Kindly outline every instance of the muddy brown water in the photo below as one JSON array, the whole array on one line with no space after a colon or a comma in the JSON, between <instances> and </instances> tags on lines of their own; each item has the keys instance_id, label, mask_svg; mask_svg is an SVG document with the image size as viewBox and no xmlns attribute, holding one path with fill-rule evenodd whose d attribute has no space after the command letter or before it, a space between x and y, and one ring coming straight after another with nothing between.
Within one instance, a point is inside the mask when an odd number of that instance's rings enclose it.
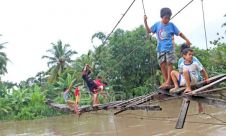
<instances>
[{"instance_id":1,"label":"muddy brown water","mask_svg":"<svg viewBox=\"0 0 226 136\"><path fill-rule=\"evenodd\" d=\"M148 111L150 112L142 111L127 111L120 114L116 116L113 116L114 111L101 111L95 112L85 113L79 118L75 115L68 115L55 117L51 117L43 119L26 121L18 121L0 122L0 136L16 136L14 135L23 136L226 136L226 109L222 109L211 106L204 105L206 114L197 114L197 102L191 102L187 117L186 122L183 129L175 129L175 127L182 100L170 100L172 101L163 102L159 103L163 110L161 111Z\"/></svg>"}]
</instances>

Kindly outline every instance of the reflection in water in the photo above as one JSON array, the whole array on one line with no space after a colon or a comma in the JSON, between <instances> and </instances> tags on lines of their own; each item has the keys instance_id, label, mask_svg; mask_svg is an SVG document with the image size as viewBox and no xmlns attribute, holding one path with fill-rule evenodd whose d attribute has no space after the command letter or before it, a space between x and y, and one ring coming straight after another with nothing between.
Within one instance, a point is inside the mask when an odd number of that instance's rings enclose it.
<instances>
[{"instance_id":1,"label":"reflection in water","mask_svg":"<svg viewBox=\"0 0 226 136\"><path fill-rule=\"evenodd\" d=\"M177 118L180 108L182 101L180 100L173 100L171 101L159 103L163 110L161 111L148 112L144 111L127 111L120 114L116 116L112 116L114 111L102 111L87 113L83 114L79 119L77 115L68 115L37 120L27 121L22 121L0 122L0 136L12 136L16 135L21 136L33 136L37 135L46 136L68 136L72 135L79 136L128 136L149 136L151 135L158 136L219 136L226 135L226 123L222 124L226 119L226 110L217 108L210 106L205 106L205 112L209 114L197 114L197 103L191 102L188 114L185 125L183 129L175 129Z\"/></svg>"}]
</instances>

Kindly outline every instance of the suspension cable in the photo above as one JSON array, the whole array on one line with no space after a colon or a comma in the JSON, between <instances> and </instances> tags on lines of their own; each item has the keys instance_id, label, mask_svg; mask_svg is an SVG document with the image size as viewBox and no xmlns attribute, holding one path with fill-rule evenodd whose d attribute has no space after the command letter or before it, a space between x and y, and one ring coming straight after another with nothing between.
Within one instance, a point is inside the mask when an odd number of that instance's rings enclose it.
<instances>
[{"instance_id":1,"label":"suspension cable","mask_svg":"<svg viewBox=\"0 0 226 136\"><path fill-rule=\"evenodd\" d=\"M110 36L114 31L118 25L127 13L132 6L136 0L133 0L133 1L127 9L123 15L117 23L112 30L108 35L104 41L103 44L104 46L106 42Z\"/></svg>"},{"instance_id":2,"label":"suspension cable","mask_svg":"<svg viewBox=\"0 0 226 136\"><path fill-rule=\"evenodd\" d=\"M201 0L202 10L203 22L204 28L205 38L206 48L208 51L207 38L206 26L205 23L206 25L205 20L205 16L204 11L203 0Z\"/></svg>"},{"instance_id":3,"label":"suspension cable","mask_svg":"<svg viewBox=\"0 0 226 136\"><path fill-rule=\"evenodd\" d=\"M110 36L121 21L125 15L134 3L136 0L134 0L127 9L126 11L118 22L115 26L111 32L107 37L103 43L103 45L104 45ZM130 55L133 53L131 52L133 52L139 48L139 47L140 46L136 47L133 49L132 50L129 54L121 58L119 62L114 65L114 67L122 62L122 59L124 59ZM177 12L171 19L171 20L175 17L183 10L195 0L192 0L188 3ZM142 0L142 2L144 14L146 14L145 8L144 5L144 1ZM112 70L114 68L110 68L112 69L108 70L108 72ZM146 40L144 43L145 46L146 42ZM153 35L152 33L151 37Z\"/></svg>"},{"instance_id":4,"label":"suspension cable","mask_svg":"<svg viewBox=\"0 0 226 136\"><path fill-rule=\"evenodd\" d=\"M145 16L146 14L146 13L144 5L144 1L142 0L142 4L144 13Z\"/></svg>"},{"instance_id":5,"label":"suspension cable","mask_svg":"<svg viewBox=\"0 0 226 136\"><path fill-rule=\"evenodd\" d=\"M171 20L175 17L183 10L195 0L191 0L190 2L186 4L182 9L181 7L181 11L180 9L174 16L172 16L170 20Z\"/></svg>"}]
</instances>

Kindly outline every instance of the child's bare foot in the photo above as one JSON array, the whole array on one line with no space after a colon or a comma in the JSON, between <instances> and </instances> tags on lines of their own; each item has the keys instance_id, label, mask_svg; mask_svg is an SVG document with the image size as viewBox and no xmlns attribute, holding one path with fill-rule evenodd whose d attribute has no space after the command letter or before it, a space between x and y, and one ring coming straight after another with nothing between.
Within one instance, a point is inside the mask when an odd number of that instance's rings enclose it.
<instances>
[{"instance_id":1,"label":"child's bare foot","mask_svg":"<svg viewBox=\"0 0 226 136\"><path fill-rule=\"evenodd\" d=\"M165 83L163 83L159 88L159 89L163 89L165 85Z\"/></svg>"},{"instance_id":2,"label":"child's bare foot","mask_svg":"<svg viewBox=\"0 0 226 136\"><path fill-rule=\"evenodd\" d=\"M178 89L180 87L176 86L174 88L170 89L170 93L175 93Z\"/></svg>"},{"instance_id":3,"label":"child's bare foot","mask_svg":"<svg viewBox=\"0 0 226 136\"><path fill-rule=\"evenodd\" d=\"M92 108L93 107L97 107L101 104L93 104Z\"/></svg>"},{"instance_id":4,"label":"child's bare foot","mask_svg":"<svg viewBox=\"0 0 226 136\"><path fill-rule=\"evenodd\" d=\"M166 82L165 85L165 89L170 89L171 85L170 83Z\"/></svg>"},{"instance_id":5,"label":"child's bare foot","mask_svg":"<svg viewBox=\"0 0 226 136\"><path fill-rule=\"evenodd\" d=\"M184 94L192 94L192 92L191 88L186 88L184 92Z\"/></svg>"},{"instance_id":6,"label":"child's bare foot","mask_svg":"<svg viewBox=\"0 0 226 136\"><path fill-rule=\"evenodd\" d=\"M170 89L171 85L171 83L167 81L165 82L158 88L163 89Z\"/></svg>"},{"instance_id":7,"label":"child's bare foot","mask_svg":"<svg viewBox=\"0 0 226 136\"><path fill-rule=\"evenodd\" d=\"M161 89L167 89L169 85L165 82L158 88Z\"/></svg>"},{"instance_id":8,"label":"child's bare foot","mask_svg":"<svg viewBox=\"0 0 226 136\"><path fill-rule=\"evenodd\" d=\"M163 83L164 84L160 85L159 89L164 89L165 88L165 84Z\"/></svg>"}]
</instances>

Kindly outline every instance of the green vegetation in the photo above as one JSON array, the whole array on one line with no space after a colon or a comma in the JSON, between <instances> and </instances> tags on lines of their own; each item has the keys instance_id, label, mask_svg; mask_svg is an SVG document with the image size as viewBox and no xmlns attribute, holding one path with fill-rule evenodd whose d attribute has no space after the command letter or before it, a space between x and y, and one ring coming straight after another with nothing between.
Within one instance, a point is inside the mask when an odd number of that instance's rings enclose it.
<instances>
[{"instance_id":1,"label":"green vegetation","mask_svg":"<svg viewBox=\"0 0 226 136\"><path fill-rule=\"evenodd\" d=\"M7 73L7 68L6 70L7 63L9 60L4 52L1 51L3 48L4 50L4 46L2 45L6 44L6 42L4 43L0 43L0 70L0 75L5 75L3 74Z\"/></svg>"},{"instance_id":2,"label":"green vegetation","mask_svg":"<svg viewBox=\"0 0 226 136\"><path fill-rule=\"evenodd\" d=\"M106 81L109 85L106 91L109 97L109 101L132 98L132 97L146 94L156 89L156 88L162 81L161 73L157 62L155 49L156 45L156 39L146 40L146 33L144 27L141 26L131 31L126 31L119 29L113 33L104 45L103 42L106 37L101 31L93 35L91 40L98 39L103 43L99 46L95 46L93 50L89 50L87 54L82 55L73 61L72 56L78 52L71 50L69 44L64 44L60 40L56 44L52 43L52 48L46 51L51 54L42 56L48 60L49 70L38 72L36 76L28 78L26 81L22 81L18 84L7 82L0 82L0 120L21 119L32 119L63 114L50 108L45 103L46 99L51 99L58 103L65 103L62 96L64 88L68 87L74 81L73 89L77 86L79 86L81 90L81 99L80 104L83 105L90 104L91 98L81 78L81 71L85 64L90 64L93 69L92 78L94 78L98 75L102 76L104 81ZM203 64L210 76L222 73L226 73L226 43L222 42L224 37L217 33L219 38L210 42L214 47L208 50L194 48L196 57L198 57ZM8 59L4 52L0 52L0 76L7 72L6 66ZM180 57L179 50L179 46L176 47L178 58ZM74 100L73 90L71 90L70 98ZM105 103L104 99L100 96L100 102ZM3 44L0 44L0 50L4 48ZM224 29L226 25L224 23L221 28Z\"/></svg>"}]
</instances>

